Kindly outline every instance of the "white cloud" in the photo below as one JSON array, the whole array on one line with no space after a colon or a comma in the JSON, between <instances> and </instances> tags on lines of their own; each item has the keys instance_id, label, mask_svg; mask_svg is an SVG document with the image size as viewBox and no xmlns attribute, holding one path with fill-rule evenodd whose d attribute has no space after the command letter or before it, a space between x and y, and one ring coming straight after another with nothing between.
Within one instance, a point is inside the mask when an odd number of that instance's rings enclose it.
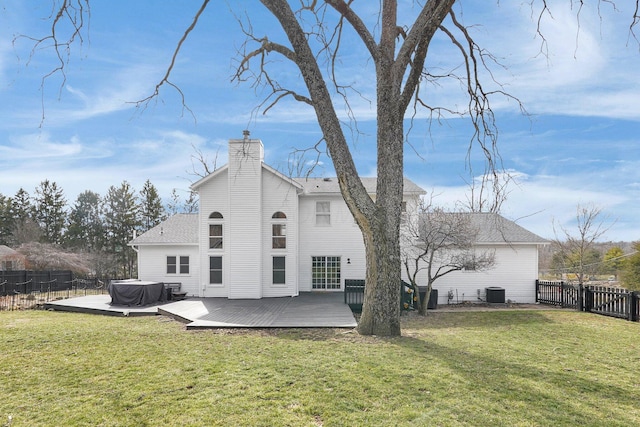
<instances>
[{"instance_id":1,"label":"white cloud","mask_svg":"<svg viewBox=\"0 0 640 427\"><path fill-rule=\"evenodd\" d=\"M8 144L4 145L0 145L0 158L7 159L28 160L32 161L56 158L87 158L104 157L107 153L104 152L101 147L87 147L82 144L77 137L73 137L68 141L61 142L52 140L48 131L35 134L28 134L11 138Z\"/></svg>"},{"instance_id":2,"label":"white cloud","mask_svg":"<svg viewBox=\"0 0 640 427\"><path fill-rule=\"evenodd\" d=\"M497 10L498 14L486 38L493 43L498 52L506 55L507 70L496 73L497 80L507 84L506 89L524 102L526 109L535 114L557 114L640 119L640 89L637 84L636 70L640 67L640 55L635 47L627 45L628 22L632 12L625 10L613 14L604 7L598 12L598 8L586 6L580 10L579 23L576 16L578 12L569 2L555 2L551 4L552 16L545 14L540 30L543 36L536 35L536 23L529 6L523 6L518 2L502 2ZM507 20L508 15L513 22L511 26L498 25L496 20ZM541 46L548 51L540 55Z\"/></svg>"},{"instance_id":3,"label":"white cloud","mask_svg":"<svg viewBox=\"0 0 640 427\"><path fill-rule=\"evenodd\" d=\"M575 217L576 207L580 205L593 204L603 210L603 218L608 215L613 219L619 219L603 238L607 240L634 240L640 238L640 225L635 220L640 214L640 209L635 201L622 192L614 193L605 189L588 188L585 184L591 177L582 175L565 176L559 175L528 175L512 170L513 175L518 177L518 181L510 184L506 202L502 205L501 214L542 237L550 239L554 237L553 226L554 222L570 230ZM422 182L422 187L435 196L434 203L449 209L455 209L467 200L469 193L469 186L440 186L430 187Z\"/></svg>"}]
</instances>

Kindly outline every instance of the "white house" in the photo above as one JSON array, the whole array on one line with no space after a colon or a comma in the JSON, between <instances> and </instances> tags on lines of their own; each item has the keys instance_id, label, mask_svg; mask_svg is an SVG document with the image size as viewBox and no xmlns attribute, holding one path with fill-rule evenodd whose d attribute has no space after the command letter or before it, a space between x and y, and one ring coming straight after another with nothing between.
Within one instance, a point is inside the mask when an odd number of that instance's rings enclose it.
<instances>
[{"instance_id":1,"label":"white house","mask_svg":"<svg viewBox=\"0 0 640 427\"><path fill-rule=\"evenodd\" d=\"M361 233L341 196L337 181L331 178L291 178L264 164L264 150L262 141L247 137L229 140L228 163L192 185L192 189L199 194L199 214L177 214L128 243L138 252L138 277L143 280L181 283L188 295L203 297L224 297L232 299L256 299L270 297L297 296L300 292L321 291L343 291L345 279L365 279L365 251ZM504 259L509 264L515 259L527 267L515 273L522 277L515 282L520 286L526 281L532 296L537 272L537 245L533 243L526 249ZM409 180L404 179L403 209L415 209L424 190ZM363 178L365 186L374 198L376 178ZM518 269L508 267L509 272L499 277L508 277L507 284L514 280L510 273ZM497 281L492 281L491 286L501 286ZM446 302L445 294L439 301ZM523 289L518 295L526 293Z\"/></svg>"}]
</instances>

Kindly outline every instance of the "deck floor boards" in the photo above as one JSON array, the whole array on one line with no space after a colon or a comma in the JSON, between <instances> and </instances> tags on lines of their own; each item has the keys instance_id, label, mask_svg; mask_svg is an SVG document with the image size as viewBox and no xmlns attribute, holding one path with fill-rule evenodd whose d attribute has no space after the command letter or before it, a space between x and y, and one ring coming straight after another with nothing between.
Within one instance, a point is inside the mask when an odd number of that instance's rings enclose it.
<instances>
[{"instance_id":1,"label":"deck floor boards","mask_svg":"<svg viewBox=\"0 0 640 427\"><path fill-rule=\"evenodd\" d=\"M135 316L160 314L169 316L186 323L188 329L217 328L251 328L310 327L353 328L358 325L348 305L344 304L343 293L302 293L296 297L270 298L255 300L232 300L224 298L188 298L181 301L169 302L151 306L137 307L111 306L109 295L89 296L56 301L45 304L45 308L60 311L69 311L122 316Z\"/></svg>"}]
</instances>

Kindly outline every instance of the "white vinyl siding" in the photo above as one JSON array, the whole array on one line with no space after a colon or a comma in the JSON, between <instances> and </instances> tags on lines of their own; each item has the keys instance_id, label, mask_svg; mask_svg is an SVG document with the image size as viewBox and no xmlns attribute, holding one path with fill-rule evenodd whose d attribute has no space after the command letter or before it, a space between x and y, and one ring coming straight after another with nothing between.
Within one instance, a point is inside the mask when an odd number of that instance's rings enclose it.
<instances>
[{"instance_id":1,"label":"white vinyl siding","mask_svg":"<svg viewBox=\"0 0 640 427\"><path fill-rule=\"evenodd\" d=\"M228 193L229 186L228 169L224 168L213 173L210 180L204 184L198 189L199 197L199 219L200 223L199 230L200 252L199 260L202 267L199 271L199 296L206 297L228 297L228 289L226 282L226 276L228 272L228 253L229 231L228 222L229 218ZM223 270L222 284L210 285L210 256L222 256ZM210 224L222 224L222 249L210 249ZM209 218L211 214L218 212L222 218Z\"/></svg>"},{"instance_id":2,"label":"white vinyl siding","mask_svg":"<svg viewBox=\"0 0 640 427\"><path fill-rule=\"evenodd\" d=\"M160 246L146 245L138 247L138 278L145 280L163 282L181 282L181 290L186 292L191 296L200 296L199 285L199 260L198 245L164 245ZM188 258L189 262L189 274L167 274L167 255L168 253L176 257L176 271L180 271L180 257Z\"/></svg>"},{"instance_id":3,"label":"white vinyl siding","mask_svg":"<svg viewBox=\"0 0 640 427\"><path fill-rule=\"evenodd\" d=\"M265 167L262 174L262 208L263 212L262 225L262 263L263 267L261 279L263 297L278 297L298 295L298 215L298 188L286 181L273 170ZM284 267L282 271L276 273L274 278L273 263L275 257L281 257L284 262ZM284 281L280 282L283 274ZM273 227L281 225L285 227Z\"/></svg>"},{"instance_id":4,"label":"white vinyl siding","mask_svg":"<svg viewBox=\"0 0 640 427\"><path fill-rule=\"evenodd\" d=\"M263 267L262 252L262 230L263 210L262 169L263 149L262 144L256 141L233 140L229 142L229 191L227 195L229 208L229 215L225 215L225 223L228 230L228 237L225 241L225 248L228 252L227 262L228 270L225 274L228 291L228 297L232 299L258 299L263 297L262 288L262 275ZM268 211L269 218L274 211Z\"/></svg>"},{"instance_id":5,"label":"white vinyl siding","mask_svg":"<svg viewBox=\"0 0 640 427\"><path fill-rule=\"evenodd\" d=\"M459 271L448 274L436 280L433 285L438 291L438 304L453 304L465 302L482 302L485 298L485 287L500 287L505 289L505 301L510 300L515 303L535 303L535 280L537 276L538 248L534 245L516 245L502 244L483 247L478 247L478 251L487 250L495 250L495 257L496 263L493 269L482 271ZM422 270L418 276L419 284L426 284L426 270ZM452 299L448 300L448 293L452 294Z\"/></svg>"},{"instance_id":6,"label":"white vinyl siding","mask_svg":"<svg viewBox=\"0 0 640 427\"><path fill-rule=\"evenodd\" d=\"M334 290L341 291L344 279L364 279L366 270L365 251L362 235L343 199L338 195L333 196L321 195L302 195L300 199L299 225L300 229L299 242L299 291L304 292L313 291L312 284L312 260L314 256L328 255L341 257L341 287ZM316 205L318 201L330 201L331 217L331 228L316 226ZM345 261L350 259L350 265Z\"/></svg>"}]
</instances>

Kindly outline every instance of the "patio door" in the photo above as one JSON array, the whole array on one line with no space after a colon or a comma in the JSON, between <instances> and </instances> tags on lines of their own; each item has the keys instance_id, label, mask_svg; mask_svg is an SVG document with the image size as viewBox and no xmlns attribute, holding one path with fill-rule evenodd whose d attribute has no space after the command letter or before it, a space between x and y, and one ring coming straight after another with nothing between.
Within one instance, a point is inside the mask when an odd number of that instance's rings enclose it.
<instances>
[{"instance_id":1,"label":"patio door","mask_svg":"<svg viewBox=\"0 0 640 427\"><path fill-rule=\"evenodd\" d=\"M312 290L316 290L337 291L341 290L341 256L312 256Z\"/></svg>"}]
</instances>

